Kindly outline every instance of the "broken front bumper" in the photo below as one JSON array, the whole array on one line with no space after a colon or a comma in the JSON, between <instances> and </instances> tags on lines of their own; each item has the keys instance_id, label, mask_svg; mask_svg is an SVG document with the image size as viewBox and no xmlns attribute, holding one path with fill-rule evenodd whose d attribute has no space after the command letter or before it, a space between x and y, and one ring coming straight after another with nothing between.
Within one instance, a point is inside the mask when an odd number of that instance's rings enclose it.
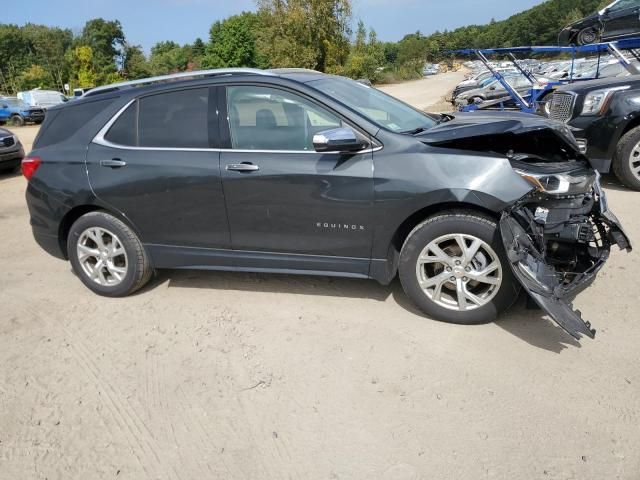
<instances>
[{"instance_id":1,"label":"broken front bumper","mask_svg":"<svg viewBox=\"0 0 640 480\"><path fill-rule=\"evenodd\" d=\"M596 333L588 321L583 320L581 312L574 309L571 302L579 293L591 285L609 257L610 247L617 244L623 250L631 251L631 243L615 215L609 210L605 194L601 189L598 175L593 191L583 197L557 198L538 193L527 196L503 213L500 223L502 237L513 272L523 286L540 307L547 312L556 323L574 338L580 339L583 334L593 339ZM549 224L545 212L554 211L541 206L548 203L567 217L564 221ZM561 244L560 254L551 252L554 246Z\"/></svg>"}]
</instances>

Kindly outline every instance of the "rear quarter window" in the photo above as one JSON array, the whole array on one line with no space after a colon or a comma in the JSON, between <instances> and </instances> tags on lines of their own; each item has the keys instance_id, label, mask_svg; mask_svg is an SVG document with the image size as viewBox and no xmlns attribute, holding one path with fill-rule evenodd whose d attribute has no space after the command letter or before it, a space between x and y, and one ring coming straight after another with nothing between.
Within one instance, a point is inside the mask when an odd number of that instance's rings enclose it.
<instances>
[{"instance_id":1,"label":"rear quarter window","mask_svg":"<svg viewBox=\"0 0 640 480\"><path fill-rule=\"evenodd\" d=\"M68 139L108 106L114 99L106 99L98 101L85 103L73 104L68 105L59 110L55 110L47 113L43 126L34 143L34 148L40 148L60 143Z\"/></svg>"}]
</instances>

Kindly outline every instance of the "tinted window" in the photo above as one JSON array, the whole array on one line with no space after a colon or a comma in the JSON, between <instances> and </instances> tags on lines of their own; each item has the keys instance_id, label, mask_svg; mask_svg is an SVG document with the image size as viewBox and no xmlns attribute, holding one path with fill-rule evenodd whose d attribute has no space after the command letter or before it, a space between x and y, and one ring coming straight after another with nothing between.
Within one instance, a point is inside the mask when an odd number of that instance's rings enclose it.
<instances>
[{"instance_id":1,"label":"tinted window","mask_svg":"<svg viewBox=\"0 0 640 480\"><path fill-rule=\"evenodd\" d=\"M47 113L44 124L34 144L34 148L39 148L54 144L59 143L69 138L85 125L112 102L112 98L93 102L73 102L58 110L53 110Z\"/></svg>"},{"instance_id":2,"label":"tinted window","mask_svg":"<svg viewBox=\"0 0 640 480\"><path fill-rule=\"evenodd\" d=\"M138 126L139 146L145 147L186 148L209 148L208 122L208 88L200 88L166 93L144 97L139 100L139 121Z\"/></svg>"},{"instance_id":3,"label":"tinted window","mask_svg":"<svg viewBox=\"0 0 640 480\"><path fill-rule=\"evenodd\" d=\"M106 140L115 144L127 146L133 146L137 145L136 117L137 103L134 102L121 114L109 130L105 137Z\"/></svg>"},{"instance_id":4,"label":"tinted window","mask_svg":"<svg viewBox=\"0 0 640 480\"><path fill-rule=\"evenodd\" d=\"M281 90L264 87L248 86L227 87L228 113L232 145L234 149L261 150L313 150L313 137L316 133L341 126L341 120L331 113L299 96Z\"/></svg>"}]
</instances>

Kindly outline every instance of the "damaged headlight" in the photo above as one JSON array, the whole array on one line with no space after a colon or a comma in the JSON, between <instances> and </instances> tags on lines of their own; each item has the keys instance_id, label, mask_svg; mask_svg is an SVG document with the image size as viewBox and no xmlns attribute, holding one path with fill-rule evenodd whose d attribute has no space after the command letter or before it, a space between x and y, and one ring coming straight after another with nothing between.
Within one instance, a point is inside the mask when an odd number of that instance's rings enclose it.
<instances>
[{"instance_id":1,"label":"damaged headlight","mask_svg":"<svg viewBox=\"0 0 640 480\"><path fill-rule=\"evenodd\" d=\"M596 180L595 173L591 172L588 173L583 170L579 172L559 173L536 173L520 169L513 170L530 183L540 192L558 195L572 195L586 193L591 191Z\"/></svg>"}]
</instances>

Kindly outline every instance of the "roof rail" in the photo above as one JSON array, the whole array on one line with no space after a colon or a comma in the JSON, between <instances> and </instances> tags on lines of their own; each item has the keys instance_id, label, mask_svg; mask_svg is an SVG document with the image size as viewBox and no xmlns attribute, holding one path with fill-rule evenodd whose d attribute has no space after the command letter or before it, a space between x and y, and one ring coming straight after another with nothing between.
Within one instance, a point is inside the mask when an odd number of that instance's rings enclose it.
<instances>
[{"instance_id":1,"label":"roof rail","mask_svg":"<svg viewBox=\"0 0 640 480\"><path fill-rule=\"evenodd\" d=\"M183 72L134 80L106 85L94 88L85 93L82 97L87 97L102 93L143 85L149 85L183 79L193 79L203 77L242 74L247 74L271 76L276 74L263 70L251 68L222 68L220 69L215 69L195 71Z\"/></svg>"}]
</instances>

